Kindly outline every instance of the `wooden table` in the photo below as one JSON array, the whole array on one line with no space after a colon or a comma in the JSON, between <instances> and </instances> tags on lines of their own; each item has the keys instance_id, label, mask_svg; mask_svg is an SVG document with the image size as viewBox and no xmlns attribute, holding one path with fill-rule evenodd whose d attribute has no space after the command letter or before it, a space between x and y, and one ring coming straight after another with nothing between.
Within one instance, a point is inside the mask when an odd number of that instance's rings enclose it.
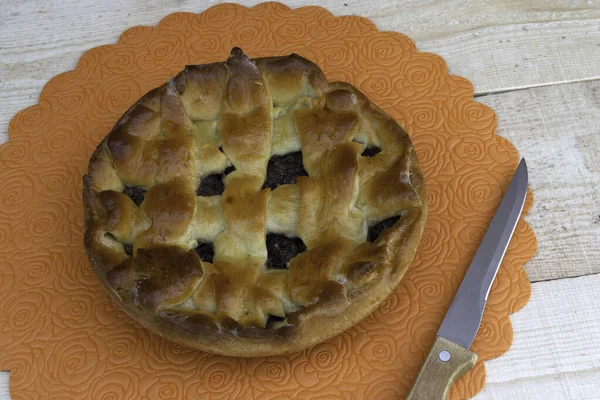
<instances>
[{"instance_id":1,"label":"wooden table","mask_svg":"<svg viewBox=\"0 0 600 400\"><path fill-rule=\"evenodd\" d=\"M533 209L527 219L539 239L539 254L525 267L532 282L532 298L525 308L512 316L515 339L508 353L487 363L487 385L476 399L600 399L600 194L600 2L593 0L500 0L496 1L470 0L427 1L359 0L286 0L288 6L323 5L336 15L355 14L370 18L380 29L403 32L415 40L420 50L437 53L445 59L451 73L465 77L474 84L477 100L494 108L499 120L498 133L508 138L528 161L531 185L536 197ZM120 33L133 25L154 25L163 17L175 11L200 12L218 2L210 0L180 0L176 2L121 0L98 2L91 0L3 0L1 5L0 46L0 142L7 141L7 123L17 111L36 103L43 85L53 76L73 68L84 50L116 41ZM8 398L8 371L0 373L0 400ZM249 7L259 1L240 1Z\"/></svg>"}]
</instances>

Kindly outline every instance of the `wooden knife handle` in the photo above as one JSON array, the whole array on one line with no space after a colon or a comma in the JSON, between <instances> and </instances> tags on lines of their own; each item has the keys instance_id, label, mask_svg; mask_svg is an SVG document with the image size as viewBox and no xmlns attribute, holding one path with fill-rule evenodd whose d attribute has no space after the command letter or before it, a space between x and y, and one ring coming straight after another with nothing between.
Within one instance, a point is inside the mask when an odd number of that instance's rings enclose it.
<instances>
[{"instance_id":1,"label":"wooden knife handle","mask_svg":"<svg viewBox=\"0 0 600 400\"><path fill-rule=\"evenodd\" d=\"M406 400L446 400L451 388L456 380L465 373L473 368L477 360L477 355L469 350L443 338L438 336L431 349Z\"/></svg>"}]
</instances>

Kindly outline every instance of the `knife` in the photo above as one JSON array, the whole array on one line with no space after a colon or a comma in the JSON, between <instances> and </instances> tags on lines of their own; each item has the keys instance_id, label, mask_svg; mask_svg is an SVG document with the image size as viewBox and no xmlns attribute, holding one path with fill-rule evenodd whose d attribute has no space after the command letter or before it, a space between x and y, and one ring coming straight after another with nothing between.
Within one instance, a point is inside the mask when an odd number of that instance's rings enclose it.
<instances>
[{"instance_id":1,"label":"knife","mask_svg":"<svg viewBox=\"0 0 600 400\"><path fill-rule=\"evenodd\" d=\"M438 331L436 338L406 400L445 400L454 382L473 367L477 360L477 355L469 349L479 328L484 310L491 287L523 209L527 191L528 175L526 162L524 157L520 162L495 214L486 232Z\"/></svg>"}]
</instances>

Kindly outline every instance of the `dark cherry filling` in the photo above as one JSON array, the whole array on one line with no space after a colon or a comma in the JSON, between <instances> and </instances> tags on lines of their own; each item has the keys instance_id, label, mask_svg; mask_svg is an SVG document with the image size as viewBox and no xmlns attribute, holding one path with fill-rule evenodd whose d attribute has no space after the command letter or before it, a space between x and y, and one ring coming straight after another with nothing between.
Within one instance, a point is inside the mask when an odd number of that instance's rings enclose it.
<instances>
[{"instance_id":1,"label":"dark cherry filling","mask_svg":"<svg viewBox=\"0 0 600 400\"><path fill-rule=\"evenodd\" d=\"M378 147L374 146L372 147L366 147L364 151L361 154L361 156L370 157L372 157L380 153L381 151L382 150Z\"/></svg>"},{"instance_id":2,"label":"dark cherry filling","mask_svg":"<svg viewBox=\"0 0 600 400\"><path fill-rule=\"evenodd\" d=\"M198 242L198 244L195 249L196 252L202 261L213 263L214 251L213 243L209 242Z\"/></svg>"},{"instance_id":3,"label":"dark cherry filling","mask_svg":"<svg viewBox=\"0 0 600 400\"><path fill-rule=\"evenodd\" d=\"M292 238L278 234L268 233L266 239L266 243L268 255L266 266L270 269L286 269L290 260L298 254L307 250L306 246L302 240L296 237Z\"/></svg>"},{"instance_id":4,"label":"dark cherry filling","mask_svg":"<svg viewBox=\"0 0 600 400\"><path fill-rule=\"evenodd\" d=\"M384 220L374 225L369 227L368 232L368 236L367 240L370 242L374 242L385 229L394 225L400 218L400 216L396 216Z\"/></svg>"},{"instance_id":5,"label":"dark cherry filling","mask_svg":"<svg viewBox=\"0 0 600 400\"><path fill-rule=\"evenodd\" d=\"M368 146L362 151L361 156L368 157L372 157L380 153L381 149L379 147L375 146L370 146L366 145ZM366 144L364 142L356 139L354 139L353 142L362 144Z\"/></svg>"},{"instance_id":6,"label":"dark cherry filling","mask_svg":"<svg viewBox=\"0 0 600 400\"><path fill-rule=\"evenodd\" d=\"M296 183L296 178L299 176L308 176L308 172L304 169L302 161L302 153L298 151L279 156L272 156L269 160L267 168L267 176L262 188L268 187L274 189L279 185Z\"/></svg>"},{"instance_id":7,"label":"dark cherry filling","mask_svg":"<svg viewBox=\"0 0 600 400\"><path fill-rule=\"evenodd\" d=\"M280 322L285 320L285 317L280 317L272 315L269 315L267 320L266 323L266 329L271 329L274 327L275 323Z\"/></svg>"},{"instance_id":8,"label":"dark cherry filling","mask_svg":"<svg viewBox=\"0 0 600 400\"><path fill-rule=\"evenodd\" d=\"M125 194L130 197L133 202L139 207L143 201L145 192L143 189L137 187L131 186L129 186L125 188L124 193Z\"/></svg>"},{"instance_id":9,"label":"dark cherry filling","mask_svg":"<svg viewBox=\"0 0 600 400\"><path fill-rule=\"evenodd\" d=\"M229 166L222 173L209 175L203 178L202 179L198 188L196 192L198 196L208 196L221 195L224 191L224 187L223 178L227 175L235 170L235 166Z\"/></svg>"}]
</instances>

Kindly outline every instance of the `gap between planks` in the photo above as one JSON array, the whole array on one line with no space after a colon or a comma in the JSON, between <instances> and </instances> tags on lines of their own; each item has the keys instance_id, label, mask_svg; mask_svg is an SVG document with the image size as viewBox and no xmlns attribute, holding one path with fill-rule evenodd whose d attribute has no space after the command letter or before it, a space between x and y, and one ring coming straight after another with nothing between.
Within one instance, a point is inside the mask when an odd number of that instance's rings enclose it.
<instances>
[{"instance_id":1,"label":"gap between planks","mask_svg":"<svg viewBox=\"0 0 600 400\"><path fill-rule=\"evenodd\" d=\"M503 89L493 90L485 92L474 92L474 98L479 98L493 95L504 94L517 91L540 88L560 85L564 85L576 83L587 82L592 82L598 80L600 80L600 76L597 77L585 78L545 83L541 84L527 85L507 89Z\"/></svg>"},{"instance_id":2,"label":"gap between planks","mask_svg":"<svg viewBox=\"0 0 600 400\"><path fill-rule=\"evenodd\" d=\"M591 272L587 273L583 273L580 275L568 276L558 277L554 277L546 279L540 279L533 281L529 280L531 284L538 283L549 282L566 280L573 279L588 277L590 277L598 275L598 273L594 272Z\"/></svg>"}]
</instances>

